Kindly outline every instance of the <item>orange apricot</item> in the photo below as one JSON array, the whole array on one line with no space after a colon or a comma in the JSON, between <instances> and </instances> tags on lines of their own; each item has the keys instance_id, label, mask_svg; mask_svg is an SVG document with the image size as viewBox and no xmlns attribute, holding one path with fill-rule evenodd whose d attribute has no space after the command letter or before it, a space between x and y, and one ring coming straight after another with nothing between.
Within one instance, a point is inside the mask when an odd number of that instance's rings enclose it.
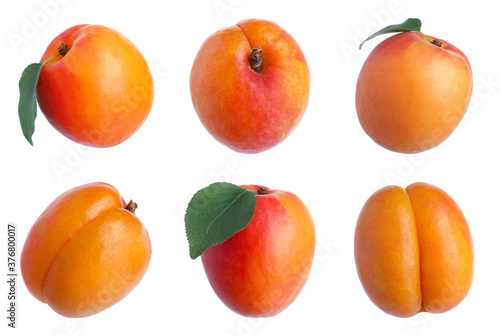
<instances>
[{"instance_id":1,"label":"orange apricot","mask_svg":"<svg viewBox=\"0 0 500 336\"><path fill-rule=\"evenodd\" d=\"M304 55L297 42L281 27L270 21L254 19L244 20L233 26L222 29L208 37L201 47L193 63L190 78L190 89L193 104L197 114L205 128L215 139L233 150L244 153L258 153L269 149L284 141L299 123L307 107L310 88L310 72Z\"/></svg>"},{"instance_id":2,"label":"orange apricot","mask_svg":"<svg viewBox=\"0 0 500 336\"><path fill-rule=\"evenodd\" d=\"M388 186L377 191L366 202L360 214L355 231L354 251L358 275L367 294L374 304L387 313L400 317L410 317L422 311L441 313L452 309L464 299L471 287L473 275L473 248L472 239L466 219L458 206L450 196L437 187L423 183L413 183L405 189L397 186Z\"/></svg>"},{"instance_id":3,"label":"orange apricot","mask_svg":"<svg viewBox=\"0 0 500 336\"><path fill-rule=\"evenodd\" d=\"M152 76L146 61L134 44L121 34L107 27L96 25L78 25L68 29L55 38L49 45L42 57L41 62L59 53L62 55L49 61L42 67L37 87L36 96L41 110L49 122L61 133L73 141L89 146L100 147L110 147L122 143L135 133L146 119L152 107L154 91Z\"/></svg>"},{"instance_id":4,"label":"orange apricot","mask_svg":"<svg viewBox=\"0 0 500 336\"><path fill-rule=\"evenodd\" d=\"M136 205L132 201L127 205L116 189L110 185L103 183L91 183L71 189L54 200L40 216L31 229L24 245L21 257L21 268L24 281L29 291L40 301L46 303L59 314L69 317L82 317L95 314L113 305L121 300L140 282L148 267L151 255L151 245L146 229L134 213Z\"/></svg>"},{"instance_id":5,"label":"orange apricot","mask_svg":"<svg viewBox=\"0 0 500 336\"><path fill-rule=\"evenodd\" d=\"M358 78L356 90L356 107L359 120L364 130L376 143L389 150L404 153L416 153L435 147L448 138L461 121L470 102L472 91L472 73L470 64L464 53L448 42L430 37L431 43L418 32L405 32L386 39L373 50L364 63Z\"/></svg>"}]
</instances>

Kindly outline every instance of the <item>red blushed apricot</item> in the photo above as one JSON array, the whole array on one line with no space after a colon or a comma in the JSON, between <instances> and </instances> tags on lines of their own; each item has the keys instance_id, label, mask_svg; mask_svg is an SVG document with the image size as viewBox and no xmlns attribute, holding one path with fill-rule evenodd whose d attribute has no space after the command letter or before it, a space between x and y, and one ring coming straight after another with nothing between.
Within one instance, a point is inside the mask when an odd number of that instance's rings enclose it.
<instances>
[{"instance_id":1,"label":"red blushed apricot","mask_svg":"<svg viewBox=\"0 0 500 336\"><path fill-rule=\"evenodd\" d=\"M40 301L46 303L59 314L69 317L82 317L95 314L113 305L125 297L140 282L148 267L151 255L151 245L147 231L134 213L135 207L132 201L128 206L114 187L103 183L93 183L70 189L53 201L37 220L31 229L24 245L21 257L21 268L24 280L29 291Z\"/></svg>"},{"instance_id":2,"label":"red blushed apricot","mask_svg":"<svg viewBox=\"0 0 500 336\"><path fill-rule=\"evenodd\" d=\"M359 74L356 90L356 109L361 126L374 141L385 148L393 151L405 153L417 153L437 146L450 136L463 117L469 104L472 92L472 71L466 56L458 49L446 41L428 36L435 44L431 43L417 32L405 32L386 39L373 50L366 60Z\"/></svg>"},{"instance_id":3,"label":"red blushed apricot","mask_svg":"<svg viewBox=\"0 0 500 336\"><path fill-rule=\"evenodd\" d=\"M203 43L193 63L190 78L190 88L193 105L200 120L209 133L218 141L236 151L246 153L258 153L269 149L282 142L295 128L301 119L307 107L310 88L310 72L304 56L297 42L284 29L272 22L264 20L249 19L214 33ZM253 62L251 58L261 60Z\"/></svg>"},{"instance_id":4,"label":"red blushed apricot","mask_svg":"<svg viewBox=\"0 0 500 336\"><path fill-rule=\"evenodd\" d=\"M135 133L143 123L151 110L154 92L152 76L144 58L134 44L121 34L107 27L96 25L78 25L68 29L55 38L50 44L42 57L42 61L58 54L61 43L67 44L67 50L62 52L63 56L59 56L48 62L42 67L37 88L36 96L41 110L49 122L61 133L75 142L94 147L111 147L123 142Z\"/></svg>"},{"instance_id":5,"label":"red blushed apricot","mask_svg":"<svg viewBox=\"0 0 500 336\"><path fill-rule=\"evenodd\" d=\"M267 317L275 315L282 311L293 302L305 284L311 268L315 249L315 230L311 216L302 201L295 195L286 191L273 190L263 187L250 185L242 187L256 192L257 203L254 217L245 229L237 233L225 242L211 247L202 254L202 261L209 281L217 296L232 310L242 315L252 317Z\"/></svg>"},{"instance_id":6,"label":"red blushed apricot","mask_svg":"<svg viewBox=\"0 0 500 336\"><path fill-rule=\"evenodd\" d=\"M471 235L466 221L460 209L450 196L437 187L423 183L413 183L405 189L395 186L388 186L374 193L366 202L359 216L355 232L355 257L357 270L362 284L370 299L381 309L387 313L400 317L410 317L421 311L436 313L446 312L460 303L466 296L472 283L473 273L473 248Z\"/></svg>"}]
</instances>

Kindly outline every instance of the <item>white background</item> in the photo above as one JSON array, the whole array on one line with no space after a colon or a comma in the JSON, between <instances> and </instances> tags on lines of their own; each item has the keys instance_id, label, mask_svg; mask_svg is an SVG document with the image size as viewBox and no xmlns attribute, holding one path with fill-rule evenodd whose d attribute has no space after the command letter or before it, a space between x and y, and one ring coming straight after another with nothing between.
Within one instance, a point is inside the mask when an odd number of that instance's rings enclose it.
<instances>
[{"instance_id":1,"label":"white background","mask_svg":"<svg viewBox=\"0 0 500 336\"><path fill-rule=\"evenodd\" d=\"M499 335L498 312L500 273L499 178L500 164L498 158L500 116L498 112L500 83L497 11L490 8L495 1L478 0L462 5L456 1L397 0L331 1L294 1L222 0L182 1L23 0L11 2L1 10L1 163L0 214L1 274L6 275L6 227L8 222L17 223L19 252L30 227L50 202L66 190L85 183L101 181L115 185L126 200L131 198L139 204L137 214L150 232L153 254L149 270L137 288L120 303L93 317L81 319L70 319L60 316L30 295L20 277L18 281L18 329L13 331L6 327L7 288L5 282L0 287L1 334L20 335L251 335L468 335L487 330L489 335ZM294 303L279 315L266 319L249 319L238 316L223 305L213 292L207 280L200 260L192 261L189 256L183 221L185 207L193 193L215 181L229 181L236 184L259 184L294 192L306 203L314 219L317 232L317 251L313 270L305 287ZM353 233L359 211L367 198L376 190L388 184L408 185L417 180L440 186L456 200L469 222L475 245L475 276L471 291L458 307L442 315L421 314L409 319L396 318L382 312L368 299L357 277L353 254ZM155 101L149 117L139 131L125 143L110 149L96 149L79 146L58 133L39 111L33 147L23 138L17 115L18 81L24 67L39 60L49 42L66 28L81 23L103 24L117 30L135 43L148 62L155 78ZM189 89L189 75L193 59L205 38L215 31L246 18L261 18L273 21L285 28L299 43L310 66L312 82L309 106L300 124L287 140L269 151L255 155L238 154L218 143L205 131L192 106ZM410 16L422 19L424 33L447 40L462 50L470 60L474 75L473 99L465 118L449 139L435 149L418 155L406 155L390 152L375 144L363 131L357 120L354 97L357 75L369 52L386 37L371 41L359 52L356 47L364 37L385 25L402 22ZM15 45L8 40L14 36L23 37L23 44ZM33 23L37 30L26 33L22 27ZM66 166L65 174L55 172L57 167Z\"/></svg>"}]
</instances>

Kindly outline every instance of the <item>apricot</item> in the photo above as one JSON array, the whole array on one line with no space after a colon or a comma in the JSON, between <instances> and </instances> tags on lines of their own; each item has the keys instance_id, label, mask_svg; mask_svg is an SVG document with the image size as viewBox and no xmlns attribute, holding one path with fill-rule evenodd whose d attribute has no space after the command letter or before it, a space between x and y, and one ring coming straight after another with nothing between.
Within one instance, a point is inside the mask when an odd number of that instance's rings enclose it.
<instances>
[{"instance_id":1,"label":"apricot","mask_svg":"<svg viewBox=\"0 0 500 336\"><path fill-rule=\"evenodd\" d=\"M132 202L127 205L116 189L110 185L103 183L92 183L74 188L64 193L52 202L36 221L30 231L24 245L21 257L21 268L24 281L28 289L35 298L47 304L59 314L69 317L82 317L96 314L120 301L140 282L148 267L151 255L151 245L146 229L134 213L136 205Z\"/></svg>"},{"instance_id":2,"label":"apricot","mask_svg":"<svg viewBox=\"0 0 500 336\"><path fill-rule=\"evenodd\" d=\"M413 183L405 189L397 186L388 186L377 191L366 202L360 214L355 231L354 251L357 271L362 284L371 301L386 313L401 317L410 317L420 312L443 313L455 307L465 298L471 286L473 275L473 243L467 222L459 207L449 195L437 187L423 183Z\"/></svg>"},{"instance_id":3,"label":"apricot","mask_svg":"<svg viewBox=\"0 0 500 336\"><path fill-rule=\"evenodd\" d=\"M256 192L256 205L254 217L245 229L237 233L223 243L208 248L202 255L202 260L207 277L215 292L225 305L235 312L248 317L267 317L275 315L282 311L294 301L305 284L311 268L315 247L315 231L313 221L304 203L295 195L289 192L273 190L261 186L247 185L241 187Z\"/></svg>"},{"instance_id":4,"label":"apricot","mask_svg":"<svg viewBox=\"0 0 500 336\"><path fill-rule=\"evenodd\" d=\"M257 153L267 150L280 143L293 131L301 119L307 107L310 87L310 72L304 56L297 42L284 30L274 23L265 20L249 19L214 33L203 43L193 63L190 78L190 86L192 101L197 114L207 131L218 141L236 151L244 153Z\"/></svg>"},{"instance_id":5,"label":"apricot","mask_svg":"<svg viewBox=\"0 0 500 336\"><path fill-rule=\"evenodd\" d=\"M386 39L373 50L366 60L359 75L356 90L356 107L359 120L363 129L376 143L389 150L404 153L416 153L435 147L448 138L463 118L470 101L472 90L472 72L468 59L459 49L444 40L428 37L433 43L428 42L422 35L416 32L405 32Z\"/></svg>"},{"instance_id":6,"label":"apricot","mask_svg":"<svg viewBox=\"0 0 500 336\"><path fill-rule=\"evenodd\" d=\"M146 61L134 44L121 34L107 27L96 25L78 25L68 29L55 38L49 45L42 57L43 61L61 52L61 55L49 61L42 67L36 93L39 106L46 118L57 130L68 138L83 145L98 147L110 147L122 143L136 132L146 119L151 109L154 93L152 76Z\"/></svg>"}]
</instances>

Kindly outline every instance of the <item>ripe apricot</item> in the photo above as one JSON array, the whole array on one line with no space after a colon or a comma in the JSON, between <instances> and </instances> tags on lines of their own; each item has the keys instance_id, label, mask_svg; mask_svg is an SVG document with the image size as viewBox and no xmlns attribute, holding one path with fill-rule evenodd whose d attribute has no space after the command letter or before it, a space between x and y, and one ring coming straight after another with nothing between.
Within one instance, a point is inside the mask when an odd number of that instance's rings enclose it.
<instances>
[{"instance_id":1,"label":"ripe apricot","mask_svg":"<svg viewBox=\"0 0 500 336\"><path fill-rule=\"evenodd\" d=\"M377 191L366 202L360 214L355 231L355 257L357 270L362 284L370 299L381 309L387 313L400 317L410 317L422 311L441 313L452 309L464 299L470 288L473 276L473 247L471 235L466 220L459 207L449 195L437 187L423 183L413 183L405 189L397 186L388 186Z\"/></svg>"},{"instance_id":2,"label":"ripe apricot","mask_svg":"<svg viewBox=\"0 0 500 336\"><path fill-rule=\"evenodd\" d=\"M459 49L444 40L428 37L433 43L428 42L422 35L416 32L405 32L386 39L373 50L366 60L359 75L356 90L356 107L359 120L366 133L377 143L387 149L403 153L416 153L435 147L444 141L456 128L466 111L472 94L472 72L468 59Z\"/></svg>"},{"instance_id":3,"label":"ripe apricot","mask_svg":"<svg viewBox=\"0 0 500 336\"><path fill-rule=\"evenodd\" d=\"M256 205L254 217L247 227L222 243L209 248L201 255L206 274L211 285L218 297L232 310L242 315L252 317L267 317L275 315L282 311L294 301L305 284L311 268L315 249L315 231L312 219L304 203L295 195L289 192L273 190L261 186L248 185L240 187L256 192Z\"/></svg>"},{"instance_id":4,"label":"ripe apricot","mask_svg":"<svg viewBox=\"0 0 500 336\"><path fill-rule=\"evenodd\" d=\"M192 101L197 114L207 131L218 141L236 151L244 153L258 153L269 149L282 142L295 128L301 119L307 107L310 87L310 73L304 55L297 42L281 27L270 21L254 19L244 20L233 26L220 30L208 37L201 47L193 63L190 78L190 86Z\"/></svg>"},{"instance_id":5,"label":"ripe apricot","mask_svg":"<svg viewBox=\"0 0 500 336\"><path fill-rule=\"evenodd\" d=\"M128 206L116 189L110 185L102 183L92 183L71 189L54 200L40 216L31 229L25 242L21 257L21 268L24 281L29 291L40 301L46 303L59 314L69 317L82 317L95 314L113 305L122 299L140 282L148 267L151 255L151 247L148 232L134 213L135 207L132 201Z\"/></svg>"},{"instance_id":6,"label":"ripe apricot","mask_svg":"<svg viewBox=\"0 0 500 336\"><path fill-rule=\"evenodd\" d=\"M60 53L64 56L59 56L49 61L42 67L36 93L39 106L49 122L61 133L75 142L94 147L110 147L122 143L136 132L146 119L151 109L154 95L152 76L144 58L134 44L121 34L107 27L96 25L78 25L68 29L55 38L49 45L42 57L42 61ZM62 43L68 47L61 49Z\"/></svg>"}]
</instances>

